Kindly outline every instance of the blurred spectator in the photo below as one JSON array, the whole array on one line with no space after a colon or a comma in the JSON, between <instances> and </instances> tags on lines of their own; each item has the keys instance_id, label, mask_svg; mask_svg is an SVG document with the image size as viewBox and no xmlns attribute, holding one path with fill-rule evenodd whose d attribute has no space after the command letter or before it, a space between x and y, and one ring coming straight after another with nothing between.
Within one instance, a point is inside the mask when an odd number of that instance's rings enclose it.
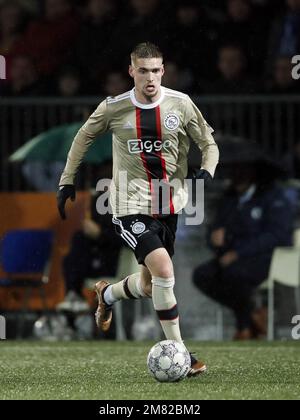
<instances>
[{"instance_id":1,"label":"blurred spectator","mask_svg":"<svg viewBox=\"0 0 300 420\"><path fill-rule=\"evenodd\" d=\"M99 79L105 73L111 64L111 57L114 53L109 46L109 40L112 36L112 32L116 30L116 21L117 11L116 0L89 0L86 9L86 14L77 37L77 41L70 61L74 66L79 67L81 73L85 75L85 83L89 88L89 93L95 94L95 81L97 84Z\"/></svg>"},{"instance_id":2,"label":"blurred spectator","mask_svg":"<svg viewBox=\"0 0 300 420\"><path fill-rule=\"evenodd\" d=\"M258 85L266 55L266 44L271 19L275 13L272 9L280 10L279 2L240 0L227 0L222 5L218 2L200 2L196 0L175 0L170 8L164 0L131 0L123 5L117 0L91 0L71 2L70 0L43 0L42 17L28 25L22 38L22 31L25 27L23 9L14 1L0 1L0 55L28 55L35 61L38 74L49 77L49 82L65 64L78 68L83 77L79 92L86 94L94 94L100 79L112 68L120 68L128 64L127 57L133 46L139 42L147 40L157 43L164 52L167 61L175 62L180 70L180 88L190 93L253 93ZM286 0L288 11L274 22L270 40L270 53L273 61L268 60L268 73L270 74L274 57L295 55L299 50L300 0ZM240 50L240 57L235 59L234 69L230 71L231 63L224 71L224 55L228 57L228 45ZM81 11L83 19L82 23L74 12L74 8ZM237 61L243 74L234 75ZM218 48L223 53L216 67ZM33 7L26 10L36 10L37 1L31 1ZM223 78L215 83L218 70ZM10 77L10 67L8 59L8 77ZM257 80L255 85L252 81L253 75ZM267 89L272 91L271 82ZM221 43L227 46L220 49ZM174 65L171 70L177 72ZM207 81L211 81L207 88Z\"/></svg>"},{"instance_id":3,"label":"blurred spectator","mask_svg":"<svg viewBox=\"0 0 300 420\"><path fill-rule=\"evenodd\" d=\"M11 63L11 70L10 81L6 85L3 90L3 96L34 96L42 94L44 92L44 88L38 76L36 68L32 60L29 56L20 55L14 57Z\"/></svg>"},{"instance_id":4,"label":"blurred spectator","mask_svg":"<svg viewBox=\"0 0 300 420\"><path fill-rule=\"evenodd\" d=\"M233 165L231 177L232 185L223 198L217 216L209 234L208 242L215 254L214 259L201 265L194 270L193 279L195 286L205 294L218 302L227 306L233 310L236 320L237 331L234 339L250 339L266 332L262 320L253 310L252 296L255 288L267 278L273 250L278 246L291 246L292 224L292 218L290 206L283 191L270 180L271 168L265 164L259 174L257 165L245 162ZM269 179L268 183L264 180Z\"/></svg>"},{"instance_id":5,"label":"blurred spectator","mask_svg":"<svg viewBox=\"0 0 300 420\"><path fill-rule=\"evenodd\" d=\"M181 79L181 75L178 67L176 63L169 61L168 61L164 63L165 72L163 78L163 85L167 87L168 88L176 90L181 90L182 88Z\"/></svg>"},{"instance_id":6,"label":"blurred spectator","mask_svg":"<svg viewBox=\"0 0 300 420\"><path fill-rule=\"evenodd\" d=\"M227 14L225 23L220 27L220 40L225 44L238 44L244 52L247 58L249 70L252 74L253 71L256 75L261 75L261 64L265 57L267 46L266 42L269 26L269 20L267 15L260 17L250 0L227 0L226 5L226 10Z\"/></svg>"},{"instance_id":7,"label":"blurred spectator","mask_svg":"<svg viewBox=\"0 0 300 420\"><path fill-rule=\"evenodd\" d=\"M292 68L293 66L291 62L291 58L283 56L277 58L274 64L272 79L271 81L266 83L266 92L274 94L295 94L299 93L299 86L298 88L299 83L292 78Z\"/></svg>"},{"instance_id":8,"label":"blurred spectator","mask_svg":"<svg viewBox=\"0 0 300 420\"><path fill-rule=\"evenodd\" d=\"M133 18L139 20L146 19L154 15L155 12L159 12L159 9L161 9L163 5L161 0L130 0L131 11L134 15Z\"/></svg>"},{"instance_id":9,"label":"blurred spectator","mask_svg":"<svg viewBox=\"0 0 300 420\"><path fill-rule=\"evenodd\" d=\"M98 215L96 208L96 202L99 196L92 196L90 209L91 217L87 217L83 220L82 229L73 235L70 251L63 261L63 267L66 289L66 298L56 307L60 310L69 310L74 312L89 309L82 296L82 290L85 278L96 278L100 276L114 276L116 272L119 252L121 247L121 243L114 230L110 214ZM111 178L111 161L103 165L97 175L101 178Z\"/></svg>"},{"instance_id":10,"label":"blurred spectator","mask_svg":"<svg viewBox=\"0 0 300 420\"><path fill-rule=\"evenodd\" d=\"M293 149L283 157L283 164L287 169L290 178L300 179L300 142L297 142L293 147Z\"/></svg>"},{"instance_id":11,"label":"blurred spectator","mask_svg":"<svg viewBox=\"0 0 300 420\"><path fill-rule=\"evenodd\" d=\"M57 92L58 96L68 97L79 96L81 93L81 82L80 75L79 71L75 68L68 67L70 68L64 68L60 73L60 75L57 82Z\"/></svg>"},{"instance_id":12,"label":"blurred spectator","mask_svg":"<svg viewBox=\"0 0 300 420\"><path fill-rule=\"evenodd\" d=\"M64 258L63 267L66 289L66 295L64 301L57 305L57 309L61 310L78 311L83 311L89 308L82 295L82 291L85 279L90 278L96 278L100 276L114 276L115 273L120 246L114 232L111 222L111 217L109 222L98 216L97 221L89 219L84 220L82 226L82 230L74 234L69 254Z\"/></svg>"},{"instance_id":13,"label":"blurred spectator","mask_svg":"<svg viewBox=\"0 0 300 420\"><path fill-rule=\"evenodd\" d=\"M250 94L255 93L256 89L255 83L249 77L247 74L247 65L245 55L239 46L233 45L228 45L220 48L218 55L218 69L220 77L210 85L210 92L224 94Z\"/></svg>"},{"instance_id":14,"label":"blurred spectator","mask_svg":"<svg viewBox=\"0 0 300 420\"><path fill-rule=\"evenodd\" d=\"M127 91L132 88L131 87L131 83L129 78L124 75L127 74L123 72L113 71L109 73L108 72L103 88L103 90L106 96L116 96Z\"/></svg>"},{"instance_id":15,"label":"blurred spectator","mask_svg":"<svg viewBox=\"0 0 300 420\"><path fill-rule=\"evenodd\" d=\"M214 76L213 72L213 68L216 58L215 53L217 46L217 34L216 25L213 25L204 9L197 0L177 1L176 12L176 16L173 25L176 30L171 30L170 37L171 35L170 45L166 48L165 55L170 61L175 61L180 68L187 69L195 79L195 84L198 90L198 84L199 78L206 78L210 79Z\"/></svg>"},{"instance_id":16,"label":"blurred spectator","mask_svg":"<svg viewBox=\"0 0 300 420\"><path fill-rule=\"evenodd\" d=\"M163 78L163 86L171 89L178 90L182 91L186 93L192 93L196 92L192 89L194 88L193 79L191 73L187 69L183 69L174 61L165 61L164 64L165 72Z\"/></svg>"},{"instance_id":17,"label":"blurred spectator","mask_svg":"<svg viewBox=\"0 0 300 420\"><path fill-rule=\"evenodd\" d=\"M300 0L287 0L288 11L282 23L281 31L281 35L279 39L279 53L293 55L299 52L300 40Z\"/></svg>"},{"instance_id":18,"label":"blurred spectator","mask_svg":"<svg viewBox=\"0 0 300 420\"><path fill-rule=\"evenodd\" d=\"M273 22L270 33L269 42L269 47L266 72L268 75L273 67L274 62L277 56L291 56L299 54L300 48L300 0L286 0L287 11Z\"/></svg>"},{"instance_id":19,"label":"blurred spectator","mask_svg":"<svg viewBox=\"0 0 300 420\"><path fill-rule=\"evenodd\" d=\"M299 223L300 207L300 142L296 142L293 146L290 151L285 154L282 159L282 165L286 170L287 174L287 178L284 184L286 196L290 202L294 217L296 221L297 227Z\"/></svg>"},{"instance_id":20,"label":"blurred spectator","mask_svg":"<svg viewBox=\"0 0 300 420\"><path fill-rule=\"evenodd\" d=\"M216 1L210 2L200 2L196 0L177 0L172 3L172 8L165 0L131 0L127 3L116 0L80 0L72 2L68 0L43 0L41 9L42 15L39 19L26 25L27 20L24 11L36 12L39 1L13 0L0 0L0 53L6 57L8 78L10 78L10 64L9 55L28 55L34 60L39 75L49 77L49 82L65 64L77 67L84 77L80 84L79 93L94 94L100 79L113 68L118 69L128 64L127 57L133 46L139 42L147 40L157 43L164 52L167 61L175 62L180 70L180 88L190 93L253 93L260 80L264 61L267 61L267 72L270 77L276 57L290 56L299 53L300 41L300 0L286 0L286 10L282 13L279 0L270 1L264 0L227 0L222 4ZM228 55L228 45L240 50L240 57L235 62L239 61L243 75L231 76L237 70L230 71L230 64L224 71L224 55ZM222 60L215 66L217 51L222 51ZM279 17L273 23L270 35L270 23L275 14L275 8ZM83 18L81 23L74 9L80 12ZM215 83L218 70L223 78ZM266 43L269 38L269 60L266 54L267 48ZM273 91L272 83L268 83L267 91ZM175 65L171 69L175 78ZM254 76L257 83L252 82ZM53 92L49 84L48 90Z\"/></svg>"},{"instance_id":21,"label":"blurred spectator","mask_svg":"<svg viewBox=\"0 0 300 420\"><path fill-rule=\"evenodd\" d=\"M23 16L22 10L18 4L12 1L7 1L0 5L0 54L6 56L6 57L10 54L14 47L16 42L19 38L22 32Z\"/></svg>"},{"instance_id":22,"label":"blurred spectator","mask_svg":"<svg viewBox=\"0 0 300 420\"><path fill-rule=\"evenodd\" d=\"M35 14L38 12L39 8L39 4L40 0L15 0L9 1L11 0L0 0L0 6L1 8L2 4L15 2L24 10L26 10L26 12L35 13Z\"/></svg>"},{"instance_id":23,"label":"blurred spectator","mask_svg":"<svg viewBox=\"0 0 300 420\"><path fill-rule=\"evenodd\" d=\"M170 11L163 8L163 2L160 0L130 0L128 10L126 6L128 14L124 14L122 18L114 29L109 43L112 53L110 60L114 67L128 65L128 58L134 46L141 42L149 41L159 46L162 51L168 52L170 39L172 30L170 26Z\"/></svg>"},{"instance_id":24,"label":"blurred spectator","mask_svg":"<svg viewBox=\"0 0 300 420\"><path fill-rule=\"evenodd\" d=\"M79 23L78 19L72 10L71 4L69 0L45 0L45 6L44 15L40 20L30 23L24 35L15 48L16 54L24 54L30 56L36 63L39 74L44 75L51 75L68 59L68 53L72 48L79 27Z\"/></svg>"}]
</instances>

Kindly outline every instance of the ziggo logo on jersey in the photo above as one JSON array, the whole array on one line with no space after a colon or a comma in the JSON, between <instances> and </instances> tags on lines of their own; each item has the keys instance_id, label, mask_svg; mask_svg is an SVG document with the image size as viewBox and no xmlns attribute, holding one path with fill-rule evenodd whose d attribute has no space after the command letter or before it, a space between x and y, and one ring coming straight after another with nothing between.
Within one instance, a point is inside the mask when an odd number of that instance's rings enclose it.
<instances>
[{"instance_id":1,"label":"ziggo logo on jersey","mask_svg":"<svg viewBox=\"0 0 300 420\"><path fill-rule=\"evenodd\" d=\"M142 141L141 139L132 139L128 140L128 151L133 154L144 152L148 153L161 151L163 149L168 150L169 147L171 147L171 142L172 141L168 140L163 141L158 139L153 141L154 140L146 140Z\"/></svg>"}]
</instances>

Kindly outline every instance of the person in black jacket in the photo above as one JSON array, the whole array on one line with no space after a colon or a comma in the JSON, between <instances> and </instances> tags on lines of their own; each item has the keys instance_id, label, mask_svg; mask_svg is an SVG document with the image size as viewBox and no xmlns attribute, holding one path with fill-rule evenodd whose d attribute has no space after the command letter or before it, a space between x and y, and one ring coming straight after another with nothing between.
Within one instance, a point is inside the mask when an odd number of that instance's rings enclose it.
<instances>
[{"instance_id":1,"label":"person in black jacket","mask_svg":"<svg viewBox=\"0 0 300 420\"><path fill-rule=\"evenodd\" d=\"M267 278L273 250L278 246L287 246L291 245L292 229L292 210L283 190L278 187L271 180L266 184L258 174L256 163L243 163L242 165L234 164L231 176L231 187L225 194L214 223L210 230L208 242L216 255L213 259L197 267L193 274L193 281L196 287L209 297L232 309L236 318L237 330L234 339L247 339L254 338L259 331L253 315L252 296L254 289Z\"/></svg>"},{"instance_id":2,"label":"person in black jacket","mask_svg":"<svg viewBox=\"0 0 300 420\"><path fill-rule=\"evenodd\" d=\"M73 236L69 253L66 256L63 261L63 270L65 282L66 294L64 301L57 304L57 309L75 312L85 311L89 309L87 302L83 299L82 294L83 285L86 278L95 278L103 276L113 277L116 272L118 258L121 246L121 242L115 233L110 217L106 215L99 215L96 210L96 203L98 196L93 196L91 202L91 217L85 218L82 223L82 229L76 232Z\"/></svg>"}]
</instances>

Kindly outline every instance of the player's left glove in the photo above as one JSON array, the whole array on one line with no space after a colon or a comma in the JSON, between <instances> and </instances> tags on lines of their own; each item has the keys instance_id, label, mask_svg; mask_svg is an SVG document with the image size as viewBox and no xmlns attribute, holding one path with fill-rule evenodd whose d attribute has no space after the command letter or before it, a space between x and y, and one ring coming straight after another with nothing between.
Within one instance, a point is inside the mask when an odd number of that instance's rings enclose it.
<instances>
[{"instance_id":1,"label":"player's left glove","mask_svg":"<svg viewBox=\"0 0 300 420\"><path fill-rule=\"evenodd\" d=\"M74 185L64 185L59 187L59 189L57 193L57 205L59 212L60 215L63 221L64 220L66 219L65 206L66 202L70 197L71 201L75 201L76 195L76 193Z\"/></svg>"},{"instance_id":2,"label":"player's left glove","mask_svg":"<svg viewBox=\"0 0 300 420\"><path fill-rule=\"evenodd\" d=\"M205 184L209 184L213 179L211 175L208 171L204 169L199 169L201 170L197 170L194 174L194 179L203 179L205 183Z\"/></svg>"}]
</instances>

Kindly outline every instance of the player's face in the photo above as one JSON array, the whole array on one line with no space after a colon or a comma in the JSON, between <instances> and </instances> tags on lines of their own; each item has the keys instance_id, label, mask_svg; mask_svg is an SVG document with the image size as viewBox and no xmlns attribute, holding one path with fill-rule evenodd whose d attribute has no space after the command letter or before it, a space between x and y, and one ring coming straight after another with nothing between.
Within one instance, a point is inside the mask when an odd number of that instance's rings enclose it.
<instances>
[{"instance_id":1,"label":"player's face","mask_svg":"<svg viewBox=\"0 0 300 420\"><path fill-rule=\"evenodd\" d=\"M164 73L164 68L161 58L138 58L130 65L129 70L129 74L134 80L135 87L137 99L141 101L151 102L155 101L159 98L160 94L160 90L161 80Z\"/></svg>"}]
</instances>

